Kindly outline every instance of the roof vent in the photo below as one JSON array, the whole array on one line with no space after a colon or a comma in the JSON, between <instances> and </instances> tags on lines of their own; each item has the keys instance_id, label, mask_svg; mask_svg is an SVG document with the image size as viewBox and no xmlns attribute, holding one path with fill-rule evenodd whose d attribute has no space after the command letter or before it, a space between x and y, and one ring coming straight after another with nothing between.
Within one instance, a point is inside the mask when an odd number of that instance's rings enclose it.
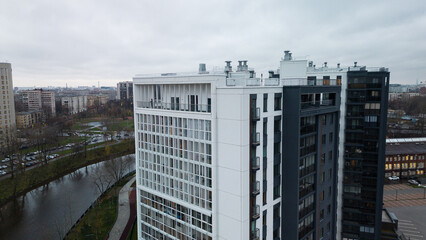
<instances>
[{"instance_id":1,"label":"roof vent","mask_svg":"<svg viewBox=\"0 0 426 240\"><path fill-rule=\"evenodd\" d=\"M206 70L206 64L202 63L200 63L199 66L199 74L206 74L207 73Z\"/></svg>"},{"instance_id":2,"label":"roof vent","mask_svg":"<svg viewBox=\"0 0 426 240\"><path fill-rule=\"evenodd\" d=\"M292 60L292 56L290 55L292 55L289 50L285 50L287 51L284 51L284 59L285 61L289 61Z\"/></svg>"},{"instance_id":3,"label":"roof vent","mask_svg":"<svg viewBox=\"0 0 426 240\"><path fill-rule=\"evenodd\" d=\"M248 69L247 61L248 62L247 60L246 60L241 61L243 62L242 70L247 71Z\"/></svg>"},{"instance_id":4,"label":"roof vent","mask_svg":"<svg viewBox=\"0 0 426 240\"><path fill-rule=\"evenodd\" d=\"M232 68L231 63L233 61L228 61L230 60L226 61L225 62L226 64L225 68L225 72L232 72Z\"/></svg>"},{"instance_id":5,"label":"roof vent","mask_svg":"<svg viewBox=\"0 0 426 240\"><path fill-rule=\"evenodd\" d=\"M340 63L338 63L337 66L337 68L340 68Z\"/></svg>"},{"instance_id":6,"label":"roof vent","mask_svg":"<svg viewBox=\"0 0 426 240\"><path fill-rule=\"evenodd\" d=\"M309 67L313 67L313 61L309 61L308 64Z\"/></svg>"},{"instance_id":7,"label":"roof vent","mask_svg":"<svg viewBox=\"0 0 426 240\"><path fill-rule=\"evenodd\" d=\"M357 67L357 62L354 62L354 67Z\"/></svg>"},{"instance_id":8,"label":"roof vent","mask_svg":"<svg viewBox=\"0 0 426 240\"><path fill-rule=\"evenodd\" d=\"M242 61L238 60L240 61L238 61L237 72L242 71L243 66L242 65Z\"/></svg>"},{"instance_id":9,"label":"roof vent","mask_svg":"<svg viewBox=\"0 0 426 240\"><path fill-rule=\"evenodd\" d=\"M324 62L324 67L327 68L327 62Z\"/></svg>"}]
</instances>

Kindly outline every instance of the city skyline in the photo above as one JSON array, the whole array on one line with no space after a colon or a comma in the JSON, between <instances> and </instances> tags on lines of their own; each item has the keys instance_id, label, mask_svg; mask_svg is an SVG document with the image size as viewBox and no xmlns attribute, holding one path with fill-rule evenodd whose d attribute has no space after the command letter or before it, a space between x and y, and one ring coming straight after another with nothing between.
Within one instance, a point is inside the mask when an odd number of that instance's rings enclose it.
<instances>
[{"instance_id":1,"label":"city skyline","mask_svg":"<svg viewBox=\"0 0 426 240\"><path fill-rule=\"evenodd\" d=\"M0 39L0 61L13 63L14 69L14 86L20 87L31 86L39 87L53 85L63 86L100 85L113 86L118 82L131 80L134 74L185 71L192 71L198 63L207 61L214 66L223 66L223 61L245 59L261 73L266 74L270 67L279 67L276 63L285 49L291 49L299 54L294 58L313 60L318 67L327 62L330 67L339 63L343 66L351 66L355 60L360 65L388 67L392 73L392 83L412 84L423 81L426 70L422 66L426 61L425 33L419 30L426 27L425 5L420 1L414 1L407 4L397 1L384 1L371 3L366 1L346 3L330 1L325 4L313 2L294 3L274 1L263 3L237 1L230 3L225 1L210 3L191 1L180 3L170 3L129 1L117 7L113 2L104 2L101 6L93 1L63 3L47 0L41 1L4 2L0 14L6 34Z\"/></svg>"}]
</instances>

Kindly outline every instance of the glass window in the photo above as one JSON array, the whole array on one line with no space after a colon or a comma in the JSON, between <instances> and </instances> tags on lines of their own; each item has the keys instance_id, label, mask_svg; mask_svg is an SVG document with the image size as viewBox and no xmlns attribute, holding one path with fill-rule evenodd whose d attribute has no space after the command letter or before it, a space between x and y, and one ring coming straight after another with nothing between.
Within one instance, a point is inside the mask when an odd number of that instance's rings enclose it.
<instances>
[{"instance_id":1,"label":"glass window","mask_svg":"<svg viewBox=\"0 0 426 240\"><path fill-rule=\"evenodd\" d=\"M267 107L268 95L269 94L265 93L263 99L263 112L267 112Z\"/></svg>"}]
</instances>

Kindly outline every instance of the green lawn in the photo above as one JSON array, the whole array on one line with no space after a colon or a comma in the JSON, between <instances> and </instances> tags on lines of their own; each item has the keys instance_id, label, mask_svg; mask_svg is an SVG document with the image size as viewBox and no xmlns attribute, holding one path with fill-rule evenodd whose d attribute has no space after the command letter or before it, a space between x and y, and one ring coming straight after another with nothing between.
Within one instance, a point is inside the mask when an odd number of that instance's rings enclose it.
<instances>
[{"instance_id":1,"label":"green lawn","mask_svg":"<svg viewBox=\"0 0 426 240\"><path fill-rule=\"evenodd\" d=\"M133 176L130 176L120 181L116 186L115 186L108 191L98 202L95 207L89 210L88 212L74 229L70 233L65 239L105 239L107 235L113 226L116 220L117 212L118 194L120 190Z\"/></svg>"},{"instance_id":2,"label":"green lawn","mask_svg":"<svg viewBox=\"0 0 426 240\"><path fill-rule=\"evenodd\" d=\"M17 176L13 179L7 178L0 181L0 206L8 201L25 193L35 188L85 166L108 159L110 157L114 157L134 153L134 140L127 140L114 145L108 145L108 147L103 147L87 151L87 157L85 158L83 153L66 157L35 168L27 171Z\"/></svg>"}]
</instances>

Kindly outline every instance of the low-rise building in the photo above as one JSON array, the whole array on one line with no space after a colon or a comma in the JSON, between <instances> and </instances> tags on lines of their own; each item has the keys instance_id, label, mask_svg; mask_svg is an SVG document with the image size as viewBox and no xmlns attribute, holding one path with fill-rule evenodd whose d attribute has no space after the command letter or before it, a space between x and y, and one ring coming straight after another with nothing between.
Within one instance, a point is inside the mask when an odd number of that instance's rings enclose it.
<instances>
[{"instance_id":1,"label":"low-rise building","mask_svg":"<svg viewBox=\"0 0 426 240\"><path fill-rule=\"evenodd\" d=\"M108 96L102 95L88 95L87 98L87 106L91 106L100 105L106 104L108 101Z\"/></svg>"},{"instance_id":2,"label":"low-rise building","mask_svg":"<svg viewBox=\"0 0 426 240\"><path fill-rule=\"evenodd\" d=\"M409 178L415 176L422 175L425 173L426 153L426 138L400 138L396 139L387 139L386 144L387 144L386 149L385 177L396 176L403 178Z\"/></svg>"},{"instance_id":3,"label":"low-rise building","mask_svg":"<svg viewBox=\"0 0 426 240\"><path fill-rule=\"evenodd\" d=\"M44 114L42 110L33 110L35 111L21 112L16 113L16 124L17 128L26 128L31 127L36 124L44 121Z\"/></svg>"}]
</instances>

